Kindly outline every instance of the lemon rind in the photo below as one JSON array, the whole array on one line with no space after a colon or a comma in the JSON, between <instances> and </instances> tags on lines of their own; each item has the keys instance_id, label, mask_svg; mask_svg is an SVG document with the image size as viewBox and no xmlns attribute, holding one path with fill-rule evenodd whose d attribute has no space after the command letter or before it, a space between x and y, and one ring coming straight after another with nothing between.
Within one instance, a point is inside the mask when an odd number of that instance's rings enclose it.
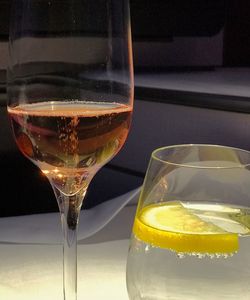
<instances>
[{"instance_id":1,"label":"lemon rind","mask_svg":"<svg viewBox=\"0 0 250 300\"><path fill-rule=\"evenodd\" d=\"M239 239L237 233L219 233L211 234L195 233L195 234L166 231L160 230L147 225L142 222L136 217L133 228L133 233L138 239L151 245L157 247L174 251L180 253L198 253L219 254L223 254L234 253L238 251L239 247Z\"/></svg>"}]
</instances>

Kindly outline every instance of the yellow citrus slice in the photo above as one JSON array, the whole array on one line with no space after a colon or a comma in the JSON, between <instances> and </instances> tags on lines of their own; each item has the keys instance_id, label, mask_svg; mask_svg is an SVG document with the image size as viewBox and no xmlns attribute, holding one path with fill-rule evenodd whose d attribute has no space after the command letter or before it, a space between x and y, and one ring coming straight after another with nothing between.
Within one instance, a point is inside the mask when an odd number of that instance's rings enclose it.
<instances>
[{"instance_id":1,"label":"yellow citrus slice","mask_svg":"<svg viewBox=\"0 0 250 300\"><path fill-rule=\"evenodd\" d=\"M202 219L192 213L179 202L168 202L170 203L154 204L145 207L138 213L135 219L133 230L134 235L139 239L154 246L169 249L176 252L195 253L208 253L212 254L219 253L232 253L237 251L239 246L238 238L238 234L227 232L211 222L202 220Z\"/></svg>"}]
</instances>

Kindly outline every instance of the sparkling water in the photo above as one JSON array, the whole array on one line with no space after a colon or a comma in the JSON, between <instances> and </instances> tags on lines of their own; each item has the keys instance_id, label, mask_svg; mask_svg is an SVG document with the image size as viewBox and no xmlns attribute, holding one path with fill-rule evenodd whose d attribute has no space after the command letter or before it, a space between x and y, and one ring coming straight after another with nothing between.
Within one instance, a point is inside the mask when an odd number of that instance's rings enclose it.
<instances>
[{"instance_id":1,"label":"sparkling water","mask_svg":"<svg viewBox=\"0 0 250 300\"><path fill-rule=\"evenodd\" d=\"M239 240L239 247L237 252L233 253L177 253L174 251L153 246L136 238L136 236L132 235L127 264L127 287L130 300L137 300L141 299L150 300L234 300L250 300L250 253L249 216L249 208L242 208L233 207L231 212L229 207L213 206L209 208L204 206L198 208L187 204L188 208L202 219L213 223L230 232L237 233Z\"/></svg>"}]
</instances>

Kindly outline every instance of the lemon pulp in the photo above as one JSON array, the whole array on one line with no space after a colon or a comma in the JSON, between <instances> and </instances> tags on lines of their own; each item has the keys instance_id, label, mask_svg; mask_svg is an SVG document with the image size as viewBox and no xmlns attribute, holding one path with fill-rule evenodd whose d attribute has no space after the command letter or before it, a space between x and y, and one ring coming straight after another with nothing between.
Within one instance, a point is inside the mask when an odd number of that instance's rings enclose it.
<instances>
[{"instance_id":1,"label":"lemon pulp","mask_svg":"<svg viewBox=\"0 0 250 300\"><path fill-rule=\"evenodd\" d=\"M154 246L171 250L176 252L195 253L208 253L212 254L221 253L234 253L239 249L238 233L229 232L213 223L208 220L204 220L190 211L179 202L167 202L154 204L144 207L137 215L135 219L133 230L134 235L139 239Z\"/></svg>"}]
</instances>

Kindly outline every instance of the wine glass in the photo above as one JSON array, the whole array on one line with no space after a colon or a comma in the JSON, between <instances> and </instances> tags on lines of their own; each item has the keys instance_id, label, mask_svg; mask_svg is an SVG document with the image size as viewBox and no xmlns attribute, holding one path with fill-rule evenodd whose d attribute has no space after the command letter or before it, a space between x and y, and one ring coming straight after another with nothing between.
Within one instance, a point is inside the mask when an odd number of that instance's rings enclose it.
<instances>
[{"instance_id":1,"label":"wine glass","mask_svg":"<svg viewBox=\"0 0 250 300\"><path fill-rule=\"evenodd\" d=\"M99 169L116 155L123 145L128 135L133 107L133 72L130 19L128 0L14 0L12 6L9 45L10 55L8 71L8 111L16 143L22 153L36 165L47 177L54 191L60 210L64 242L63 248L64 300L72 300L77 298L77 226L82 202L90 181Z\"/></svg>"},{"instance_id":2,"label":"wine glass","mask_svg":"<svg viewBox=\"0 0 250 300\"><path fill-rule=\"evenodd\" d=\"M250 245L250 152L240 149L215 145L199 145L191 144L170 146L155 150L152 154L138 205L132 233L127 265L127 283L128 293L131 300L140 299L157 300L170 299L187 300L238 299L245 300L250 299L249 273L250 263L249 249Z\"/></svg>"}]
</instances>

